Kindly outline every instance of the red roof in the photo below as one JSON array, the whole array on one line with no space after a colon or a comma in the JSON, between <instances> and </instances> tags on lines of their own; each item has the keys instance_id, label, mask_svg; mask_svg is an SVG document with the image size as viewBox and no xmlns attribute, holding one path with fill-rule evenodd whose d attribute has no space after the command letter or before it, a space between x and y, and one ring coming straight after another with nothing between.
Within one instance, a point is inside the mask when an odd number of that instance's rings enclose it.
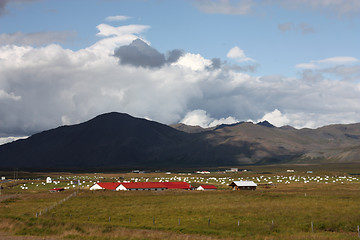
<instances>
[{"instance_id":1,"label":"red roof","mask_svg":"<svg viewBox=\"0 0 360 240\"><path fill-rule=\"evenodd\" d=\"M63 188L52 188L54 189L50 189L50 191L63 191L65 189Z\"/></svg>"},{"instance_id":2,"label":"red roof","mask_svg":"<svg viewBox=\"0 0 360 240\"><path fill-rule=\"evenodd\" d=\"M189 183L183 182L164 182L163 184L169 189L191 189L191 185Z\"/></svg>"},{"instance_id":3,"label":"red roof","mask_svg":"<svg viewBox=\"0 0 360 240\"><path fill-rule=\"evenodd\" d=\"M168 188L161 182L132 182L128 183L121 183L125 188L130 189L138 189L142 188L143 189L160 188Z\"/></svg>"},{"instance_id":4,"label":"red roof","mask_svg":"<svg viewBox=\"0 0 360 240\"><path fill-rule=\"evenodd\" d=\"M218 189L213 185L199 185L204 189Z\"/></svg>"},{"instance_id":5,"label":"red roof","mask_svg":"<svg viewBox=\"0 0 360 240\"><path fill-rule=\"evenodd\" d=\"M112 190L116 190L116 188L121 184L117 182L102 182L100 183L101 182L97 183L98 185L104 189Z\"/></svg>"}]
</instances>

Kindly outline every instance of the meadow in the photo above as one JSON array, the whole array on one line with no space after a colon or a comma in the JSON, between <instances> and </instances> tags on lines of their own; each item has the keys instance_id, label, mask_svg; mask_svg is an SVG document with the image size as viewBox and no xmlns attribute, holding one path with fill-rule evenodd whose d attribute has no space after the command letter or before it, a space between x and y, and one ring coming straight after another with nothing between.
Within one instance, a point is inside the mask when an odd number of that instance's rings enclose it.
<instances>
[{"instance_id":1,"label":"meadow","mask_svg":"<svg viewBox=\"0 0 360 240\"><path fill-rule=\"evenodd\" d=\"M129 173L117 174L76 174L53 175L55 183L46 184L43 177L24 180L17 180L16 184L8 182L0 197L11 196L0 202L0 231L18 235L51 236L58 239L359 239L358 226L360 222L360 180L354 168L349 172L337 171L315 172L307 175L306 171L291 173L287 173L281 170L271 172L258 169L253 171L236 173L220 173L204 175L183 173L179 174L150 173L138 174ZM119 181L186 181L192 184L209 183L216 185L219 191L186 191L176 190L136 192L92 191L86 189L97 181ZM252 180L259 184L257 191L233 191L226 185L235 180ZM66 187L65 191L51 194L48 190L54 187ZM67 198L75 192L76 196ZM43 213L36 217L39 212Z\"/></svg>"}]
</instances>

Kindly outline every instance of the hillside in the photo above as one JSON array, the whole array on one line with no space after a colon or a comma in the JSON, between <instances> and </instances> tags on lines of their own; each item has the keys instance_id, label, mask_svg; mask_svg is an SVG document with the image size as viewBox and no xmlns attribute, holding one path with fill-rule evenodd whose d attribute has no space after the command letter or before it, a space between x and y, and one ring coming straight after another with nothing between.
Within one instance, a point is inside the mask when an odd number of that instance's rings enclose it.
<instances>
[{"instance_id":1,"label":"hillside","mask_svg":"<svg viewBox=\"0 0 360 240\"><path fill-rule=\"evenodd\" d=\"M336 125L327 126L317 129L304 129L298 130L289 126L278 128L266 122L256 124L245 122L229 125L222 125L209 129L187 126L181 124L170 126L120 113L106 113L80 124L69 126L63 126L36 134L26 139L17 141L0 146L0 167L5 168L50 169L129 169L133 168L152 169L159 169L182 167L205 167L228 166L250 164L291 163L295 162L310 163L325 161L330 162L353 162L359 160L360 148L360 124Z\"/></svg>"}]
</instances>

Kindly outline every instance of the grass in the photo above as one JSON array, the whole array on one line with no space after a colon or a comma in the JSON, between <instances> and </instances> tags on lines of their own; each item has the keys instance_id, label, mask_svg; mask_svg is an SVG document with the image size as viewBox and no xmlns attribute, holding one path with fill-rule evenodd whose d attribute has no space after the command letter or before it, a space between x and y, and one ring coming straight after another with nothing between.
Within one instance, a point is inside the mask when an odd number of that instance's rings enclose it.
<instances>
[{"instance_id":1,"label":"grass","mask_svg":"<svg viewBox=\"0 0 360 240\"><path fill-rule=\"evenodd\" d=\"M36 218L35 213L53 205L71 194L74 190L70 189L59 193L50 193L45 189L33 189L29 191L22 191L20 195L5 200L0 203L0 230L20 235L55 236L66 239L242 239L358 239L357 227L360 223L360 206L358 202L360 195L360 182L351 182L326 184L322 183L306 183L298 182L290 184L278 184L270 188L259 187L256 191L240 191L222 190L209 192L191 191L169 191L156 192L152 191L136 192L95 191L81 190L78 195L59 205L45 214ZM311 229L312 222L314 227L314 233ZM8 189L8 194L15 190Z\"/></svg>"}]
</instances>

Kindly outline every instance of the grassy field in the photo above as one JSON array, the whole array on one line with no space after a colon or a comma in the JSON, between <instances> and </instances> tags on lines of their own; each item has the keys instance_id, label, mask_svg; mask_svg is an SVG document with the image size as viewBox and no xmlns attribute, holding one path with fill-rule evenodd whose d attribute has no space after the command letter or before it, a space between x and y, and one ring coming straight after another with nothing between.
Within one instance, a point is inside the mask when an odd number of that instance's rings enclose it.
<instances>
[{"instance_id":1,"label":"grassy field","mask_svg":"<svg viewBox=\"0 0 360 240\"><path fill-rule=\"evenodd\" d=\"M84 174L80 176L70 175L53 175L61 182L57 184L44 184L44 179L33 179L7 183L9 187L5 187L0 198L0 231L18 235L53 236L59 239L359 239L357 228L360 223L360 182L357 176L347 172L329 171L309 175L304 172L288 174L269 168L266 172L262 169L257 172L230 174L213 174L206 176L173 174L167 175L161 173L147 174ZM159 192L150 191L138 192L88 191L87 186L97 180L106 181L120 179L151 180L186 179L195 183L215 183L221 190L209 192L170 190ZM228 182L240 178L254 180L259 183L273 182L273 186L262 185L255 191L231 191L227 186ZM69 187L65 192L51 193L47 190L55 186ZM81 179L82 185L73 187L75 179ZM64 202L60 202L75 192L79 193ZM4 196L10 196L1 201ZM41 215L36 217L41 210Z\"/></svg>"}]
</instances>

